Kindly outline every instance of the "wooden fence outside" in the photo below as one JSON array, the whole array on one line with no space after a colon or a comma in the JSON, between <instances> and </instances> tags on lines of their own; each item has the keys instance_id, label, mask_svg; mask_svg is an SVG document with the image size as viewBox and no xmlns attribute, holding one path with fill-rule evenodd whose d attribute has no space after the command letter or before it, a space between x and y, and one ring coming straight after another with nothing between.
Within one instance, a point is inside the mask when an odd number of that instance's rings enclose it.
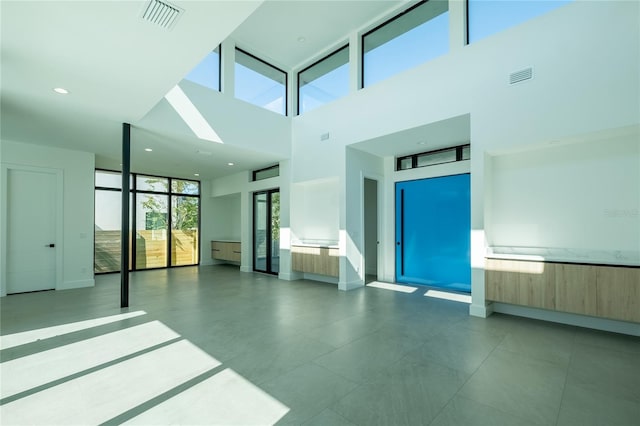
<instances>
[{"instance_id":1,"label":"wooden fence outside","mask_svg":"<svg viewBox=\"0 0 640 426\"><path fill-rule=\"evenodd\" d=\"M158 230L143 230L137 231L136 246L136 269L158 268L167 266L167 246L166 233ZM95 230L95 262L94 269L96 273L118 271L120 270L120 231L109 231ZM171 265L185 265L198 264L198 230L172 230L171 257Z\"/></svg>"}]
</instances>

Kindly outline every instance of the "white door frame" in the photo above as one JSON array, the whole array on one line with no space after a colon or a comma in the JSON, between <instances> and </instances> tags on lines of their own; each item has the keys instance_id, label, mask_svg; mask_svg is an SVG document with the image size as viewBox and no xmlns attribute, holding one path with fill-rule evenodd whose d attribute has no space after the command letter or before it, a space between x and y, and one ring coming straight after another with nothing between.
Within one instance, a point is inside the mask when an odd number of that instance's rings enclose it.
<instances>
[{"instance_id":1,"label":"white door frame","mask_svg":"<svg viewBox=\"0 0 640 426\"><path fill-rule=\"evenodd\" d=\"M56 179L56 222L55 227L56 243L56 266L55 289L61 288L63 273L63 196L63 170L59 169L46 168L7 163L2 163L1 172L1 195L0 204L1 220L0 227L2 235L0 253L1 270L0 277L0 297L7 296L7 236L8 222L7 218L8 206L8 178L9 170L17 170L31 172L46 173L55 175Z\"/></svg>"},{"instance_id":2,"label":"white door frame","mask_svg":"<svg viewBox=\"0 0 640 426\"><path fill-rule=\"evenodd\" d=\"M384 182L384 176L374 173L370 173L365 171L361 171L360 176L360 189L361 193L360 208L360 229L362 253L361 256L361 262L362 278L366 277L365 264L365 215L364 211L365 207L365 179L376 181L377 215L377 273L376 280L383 280L384 272L383 270L384 266L381 247L387 242L384 239L382 221L382 211L384 192L383 184Z\"/></svg>"}]
</instances>

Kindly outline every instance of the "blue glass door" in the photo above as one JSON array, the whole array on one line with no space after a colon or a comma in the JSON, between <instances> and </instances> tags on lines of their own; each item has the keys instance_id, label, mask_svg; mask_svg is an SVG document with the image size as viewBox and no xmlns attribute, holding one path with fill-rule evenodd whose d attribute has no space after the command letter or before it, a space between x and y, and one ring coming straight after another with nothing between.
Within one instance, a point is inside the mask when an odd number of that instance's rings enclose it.
<instances>
[{"instance_id":1,"label":"blue glass door","mask_svg":"<svg viewBox=\"0 0 640 426\"><path fill-rule=\"evenodd\" d=\"M445 288L456 291L471 292L470 243L470 174L456 175L396 183L396 282L418 284Z\"/></svg>"}]
</instances>

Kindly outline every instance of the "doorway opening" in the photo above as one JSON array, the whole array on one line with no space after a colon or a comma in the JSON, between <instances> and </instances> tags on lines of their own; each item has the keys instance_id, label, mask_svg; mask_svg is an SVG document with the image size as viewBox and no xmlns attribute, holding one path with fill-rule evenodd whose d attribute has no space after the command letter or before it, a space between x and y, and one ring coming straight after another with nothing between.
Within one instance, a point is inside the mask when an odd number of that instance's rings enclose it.
<instances>
[{"instance_id":1,"label":"doorway opening","mask_svg":"<svg viewBox=\"0 0 640 426\"><path fill-rule=\"evenodd\" d=\"M254 215L253 228L253 271L267 273L276 275L279 273L280 255L280 194L279 189L273 189L254 193L254 207L253 211Z\"/></svg>"},{"instance_id":2,"label":"doorway opening","mask_svg":"<svg viewBox=\"0 0 640 426\"><path fill-rule=\"evenodd\" d=\"M378 183L375 179L364 178L364 200L363 204L364 218L364 260L365 284L378 280L378 248L379 244L378 229Z\"/></svg>"}]
</instances>

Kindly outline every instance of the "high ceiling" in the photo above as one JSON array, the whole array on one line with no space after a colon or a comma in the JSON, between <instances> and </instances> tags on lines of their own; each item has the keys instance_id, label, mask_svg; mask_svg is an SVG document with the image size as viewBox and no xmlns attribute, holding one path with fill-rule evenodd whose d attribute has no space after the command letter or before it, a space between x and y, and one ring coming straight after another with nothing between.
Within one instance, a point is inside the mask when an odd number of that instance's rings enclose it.
<instances>
[{"instance_id":1,"label":"high ceiling","mask_svg":"<svg viewBox=\"0 0 640 426\"><path fill-rule=\"evenodd\" d=\"M241 48L245 48L278 66L288 70L302 68L319 55L327 54L327 50L346 44L349 33L359 29L370 22L393 11L408 1L392 0L266 0L233 34L233 38Z\"/></svg>"},{"instance_id":2,"label":"high ceiling","mask_svg":"<svg viewBox=\"0 0 640 426\"><path fill-rule=\"evenodd\" d=\"M121 123L128 122L134 126L132 141L132 170L147 173L159 173L180 177L191 177L197 172L205 179L272 164L278 157L221 145L207 146L208 156L199 155L203 142L177 126L174 132L157 131L150 125L135 127L191 69L215 46L230 36L238 45L289 70L301 66L322 52L346 40L349 33L407 2L398 0L250 1L172 1L184 10L175 26L169 31L140 19L147 1L42 1L4 0L0 2L1 22L1 109L2 139L30 143L37 143L95 153L97 166L118 169L120 160ZM56 86L70 90L69 95L60 95L52 91ZM229 169L227 162L236 162L239 168ZM151 154L143 151L148 147L155 149ZM187 146L191 149L175 149Z\"/></svg>"}]
</instances>

